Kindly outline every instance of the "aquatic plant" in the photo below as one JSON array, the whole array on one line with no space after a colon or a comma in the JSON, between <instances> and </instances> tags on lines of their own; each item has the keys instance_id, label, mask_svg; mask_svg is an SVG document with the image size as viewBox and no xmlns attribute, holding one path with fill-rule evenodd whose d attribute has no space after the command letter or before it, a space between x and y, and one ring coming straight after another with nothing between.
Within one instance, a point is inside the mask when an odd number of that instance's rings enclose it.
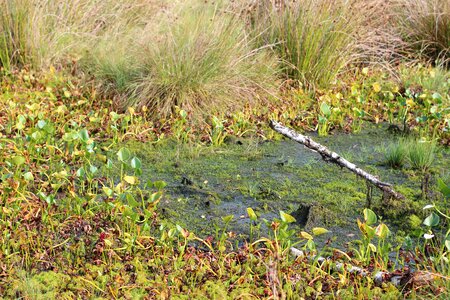
<instances>
[{"instance_id":1,"label":"aquatic plant","mask_svg":"<svg viewBox=\"0 0 450 300\"><path fill-rule=\"evenodd\" d=\"M174 199L165 196L166 183L153 178L149 182L140 174L149 173L149 168L138 152L150 150L155 143L171 145L169 138L177 134L170 131L171 120L166 123L147 118L144 113L130 109L123 113L113 112L111 102L98 100L95 90L76 77L64 75L52 68L41 73L13 70L4 75L0 83L0 151L0 270L0 294L7 298L63 297L150 298L188 297L195 298L283 297L292 298L302 295L309 297L334 297L338 294L344 298L372 295L381 298L448 296L446 273L445 252L437 256L421 250L422 255L407 251L399 252L396 260L386 260L389 241L386 224L374 223L373 214L365 210L363 240L375 229L375 234L363 248L341 250L318 247L317 236L325 233L332 243L333 233L321 227L297 230L295 217L284 211L268 221L257 215L260 211L247 210L248 216L239 217L240 222L252 221L255 239L238 241L232 227L237 218L230 215L218 220L217 235L198 236L187 226L166 220L167 204ZM349 189L358 195L347 203L362 199L357 186L333 184L335 206L342 206L342 189ZM282 197L299 189L314 189L320 197L327 197L325 190L286 182ZM421 272L412 272L401 267L414 254L415 268ZM373 279L361 274L369 274L375 269L383 273L376 286ZM412 285L397 286L388 279L396 275ZM172 163L166 152L155 149L160 157ZM192 135L207 133L206 128L195 127ZM269 197L273 191L267 188L259 197ZM419 281L431 271L433 275L429 281ZM217 156L218 150L211 147L203 147ZM131 140L139 146L133 148L124 143ZM431 256L436 262L435 269L430 269ZM266 210L278 210L267 203ZM231 172L225 175L235 179L236 174ZM424 249L434 251L433 243ZM432 226L433 234L438 233L437 226ZM145 176L158 177L157 173L150 173ZM258 227L267 228L267 232L258 231ZM226 128L229 123L218 121Z\"/></svg>"},{"instance_id":2,"label":"aquatic plant","mask_svg":"<svg viewBox=\"0 0 450 300\"><path fill-rule=\"evenodd\" d=\"M396 142L391 144L386 148L385 149L384 157L385 159L385 163L389 166L393 168L402 168L404 164L407 157L408 152L407 147L404 141L400 140Z\"/></svg>"},{"instance_id":3,"label":"aquatic plant","mask_svg":"<svg viewBox=\"0 0 450 300\"><path fill-rule=\"evenodd\" d=\"M408 161L413 169L419 170L423 172L427 172L432 165L435 158L436 144L433 140L429 141L421 139L422 140L416 140L412 139L406 144L408 156L407 155Z\"/></svg>"}]
</instances>

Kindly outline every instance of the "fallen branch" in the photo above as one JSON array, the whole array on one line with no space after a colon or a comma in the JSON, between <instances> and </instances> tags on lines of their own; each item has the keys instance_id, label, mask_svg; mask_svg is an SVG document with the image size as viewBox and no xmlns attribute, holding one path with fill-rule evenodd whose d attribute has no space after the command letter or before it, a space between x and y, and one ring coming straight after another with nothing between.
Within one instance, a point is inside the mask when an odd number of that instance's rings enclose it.
<instances>
[{"instance_id":1,"label":"fallen branch","mask_svg":"<svg viewBox=\"0 0 450 300\"><path fill-rule=\"evenodd\" d=\"M294 247L290 247L290 254L296 258L306 258L311 262L316 262L320 265L327 264L331 264L332 270L339 273L344 273L355 274L364 277L369 277L373 279L376 284L380 286L382 283L389 282L398 287L407 285L414 286L418 286L429 285L432 281L441 277L444 279L448 280L449 278L445 276L441 276L437 274L426 271L411 271L409 267L405 267L402 271L398 269L392 272L382 271L372 271L346 263L333 261L331 258L327 258L312 255Z\"/></svg>"},{"instance_id":2,"label":"fallen branch","mask_svg":"<svg viewBox=\"0 0 450 300\"><path fill-rule=\"evenodd\" d=\"M300 134L291 129L286 127L275 121L271 120L270 123L270 127L274 130L288 138L302 144L311 150L319 153L325 161L334 163L340 166L348 169L357 175L363 178L377 187L390 197L393 197L397 199L404 199L404 196L393 189L391 184L387 183L381 181L376 177L359 168L354 164L348 161L336 153L331 151L326 147L314 141L309 137Z\"/></svg>"}]
</instances>

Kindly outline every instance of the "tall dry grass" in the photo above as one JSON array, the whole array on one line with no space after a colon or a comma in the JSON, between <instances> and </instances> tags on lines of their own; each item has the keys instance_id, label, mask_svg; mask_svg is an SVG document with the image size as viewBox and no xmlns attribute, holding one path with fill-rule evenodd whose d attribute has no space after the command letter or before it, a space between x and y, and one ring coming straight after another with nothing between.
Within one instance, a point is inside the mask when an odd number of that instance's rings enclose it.
<instances>
[{"instance_id":1,"label":"tall dry grass","mask_svg":"<svg viewBox=\"0 0 450 300\"><path fill-rule=\"evenodd\" d=\"M423 58L433 63L449 66L450 62L450 1L446 0L397 0L394 7L397 18L397 22L396 26L401 36L408 44L410 50L417 53Z\"/></svg>"},{"instance_id":2,"label":"tall dry grass","mask_svg":"<svg viewBox=\"0 0 450 300\"><path fill-rule=\"evenodd\" d=\"M400 49L402 45L401 41L392 29L387 25L391 20L389 1L373 0L364 1L360 0L285 0L280 1L268 0L256 1L250 0L237 7L241 14L245 17L248 27L258 34L256 40L259 45L272 45L283 61L282 67L287 78L297 80L311 87L328 88L338 75L356 63L387 63L399 57Z\"/></svg>"},{"instance_id":3,"label":"tall dry grass","mask_svg":"<svg viewBox=\"0 0 450 300\"><path fill-rule=\"evenodd\" d=\"M115 39L102 40L85 58L83 65L100 81L104 90L121 96L119 104L122 107L133 105L139 107L146 106L153 113L164 116L171 115L177 106L198 116L213 111L223 111L267 98L277 79L274 56L263 49L254 49L241 21L226 11L222 5L205 3L200 1L192 1L187 4L180 4L179 9L159 18L157 27L148 26Z\"/></svg>"},{"instance_id":4,"label":"tall dry grass","mask_svg":"<svg viewBox=\"0 0 450 300\"><path fill-rule=\"evenodd\" d=\"M38 68L65 61L79 58L84 49L91 47L99 37L126 31L135 26L140 26L152 17L156 7L160 7L160 1L156 0L75 0L71 1L53 0L0 0L0 64L6 68L17 65L31 65Z\"/></svg>"}]
</instances>

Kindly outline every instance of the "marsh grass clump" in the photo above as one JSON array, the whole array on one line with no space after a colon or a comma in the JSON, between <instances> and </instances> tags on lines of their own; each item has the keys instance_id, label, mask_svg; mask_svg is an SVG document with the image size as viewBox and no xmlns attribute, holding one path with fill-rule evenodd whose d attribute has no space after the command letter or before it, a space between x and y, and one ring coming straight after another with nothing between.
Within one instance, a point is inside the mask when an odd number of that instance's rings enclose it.
<instances>
[{"instance_id":1,"label":"marsh grass clump","mask_svg":"<svg viewBox=\"0 0 450 300\"><path fill-rule=\"evenodd\" d=\"M259 44L272 44L282 60L283 70L287 77L316 87L326 87L332 82L345 65L351 61L355 53L353 46L355 42L353 38L354 23L346 6L339 1L318 1L306 0L295 3L291 2L280 7L269 6L261 7L259 12L255 14L254 26L260 29L256 32L262 32Z\"/></svg>"},{"instance_id":2,"label":"marsh grass clump","mask_svg":"<svg viewBox=\"0 0 450 300\"><path fill-rule=\"evenodd\" d=\"M0 64L4 69L17 68L25 66L35 69L45 68L51 65L59 65L66 66L79 59L86 50L91 48L104 38L112 38L146 24L145 20L152 18L163 0L107 0L103 1L93 0L58 1L36 0L0 0Z\"/></svg>"},{"instance_id":3,"label":"marsh grass clump","mask_svg":"<svg viewBox=\"0 0 450 300\"><path fill-rule=\"evenodd\" d=\"M403 167L408 153L407 148L404 141L401 140L396 142L389 145L385 150L384 156L385 164L393 168L398 169Z\"/></svg>"},{"instance_id":4,"label":"marsh grass clump","mask_svg":"<svg viewBox=\"0 0 450 300\"><path fill-rule=\"evenodd\" d=\"M198 116L205 112L222 111L231 107L239 107L246 103L253 103L268 97L276 81L275 60L271 54L261 49L253 49L249 38L240 21L231 14L225 12L217 5L193 2L198 4L182 8L175 18L163 17L156 33L145 28L138 34L142 39L134 41L126 36L121 40L103 44L93 51L93 60L88 53L88 64L95 77L104 83L106 87L114 86L122 96L119 107L131 106L146 107L154 114L166 116L173 114L176 107Z\"/></svg>"},{"instance_id":5,"label":"marsh grass clump","mask_svg":"<svg viewBox=\"0 0 450 300\"><path fill-rule=\"evenodd\" d=\"M406 145L407 147L408 161L412 168L424 172L428 172L434 161L435 157L436 145L436 141L414 140L410 140Z\"/></svg>"},{"instance_id":6,"label":"marsh grass clump","mask_svg":"<svg viewBox=\"0 0 450 300\"><path fill-rule=\"evenodd\" d=\"M337 75L341 73L353 63L385 59L391 56L393 51L393 40L398 41L391 32L386 29L388 6L376 0L366 1L318 0L320 1L306 0L299 1L288 0L279 2L267 1L252 2L248 11L242 11L243 15L247 16L247 24L258 34L255 39L258 46L265 45L271 45L281 58L283 71L288 80L299 81L310 88L328 88L336 79Z\"/></svg>"},{"instance_id":7,"label":"marsh grass clump","mask_svg":"<svg viewBox=\"0 0 450 300\"><path fill-rule=\"evenodd\" d=\"M7 70L10 69L11 65L23 65L29 62L32 50L29 37L30 35L31 26L29 17L33 14L33 7L26 1L19 0L13 1L8 1L2 0L0 3L0 66Z\"/></svg>"},{"instance_id":8,"label":"marsh grass clump","mask_svg":"<svg viewBox=\"0 0 450 300\"><path fill-rule=\"evenodd\" d=\"M397 0L397 8L398 29L403 39L409 44L409 48L418 52L424 58L433 63L437 62L444 65L449 66L450 60L450 2L446 0Z\"/></svg>"}]
</instances>

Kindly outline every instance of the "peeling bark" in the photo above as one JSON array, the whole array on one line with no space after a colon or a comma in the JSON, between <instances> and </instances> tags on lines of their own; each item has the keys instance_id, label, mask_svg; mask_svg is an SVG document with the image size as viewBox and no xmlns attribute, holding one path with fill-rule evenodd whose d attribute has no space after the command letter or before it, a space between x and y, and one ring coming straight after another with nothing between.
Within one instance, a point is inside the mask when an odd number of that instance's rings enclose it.
<instances>
[{"instance_id":1,"label":"peeling bark","mask_svg":"<svg viewBox=\"0 0 450 300\"><path fill-rule=\"evenodd\" d=\"M312 140L310 137L302 135L287 127L283 126L279 123L275 121L271 120L270 123L270 127L274 130L288 138L302 144L311 150L319 153L326 162L331 162L340 166L348 169L357 175L363 178L380 189L386 194L387 194L391 197L398 199L404 199L404 196L393 189L391 184L380 181L377 177L359 168L354 164L348 161L336 153L331 151L326 147Z\"/></svg>"}]
</instances>

